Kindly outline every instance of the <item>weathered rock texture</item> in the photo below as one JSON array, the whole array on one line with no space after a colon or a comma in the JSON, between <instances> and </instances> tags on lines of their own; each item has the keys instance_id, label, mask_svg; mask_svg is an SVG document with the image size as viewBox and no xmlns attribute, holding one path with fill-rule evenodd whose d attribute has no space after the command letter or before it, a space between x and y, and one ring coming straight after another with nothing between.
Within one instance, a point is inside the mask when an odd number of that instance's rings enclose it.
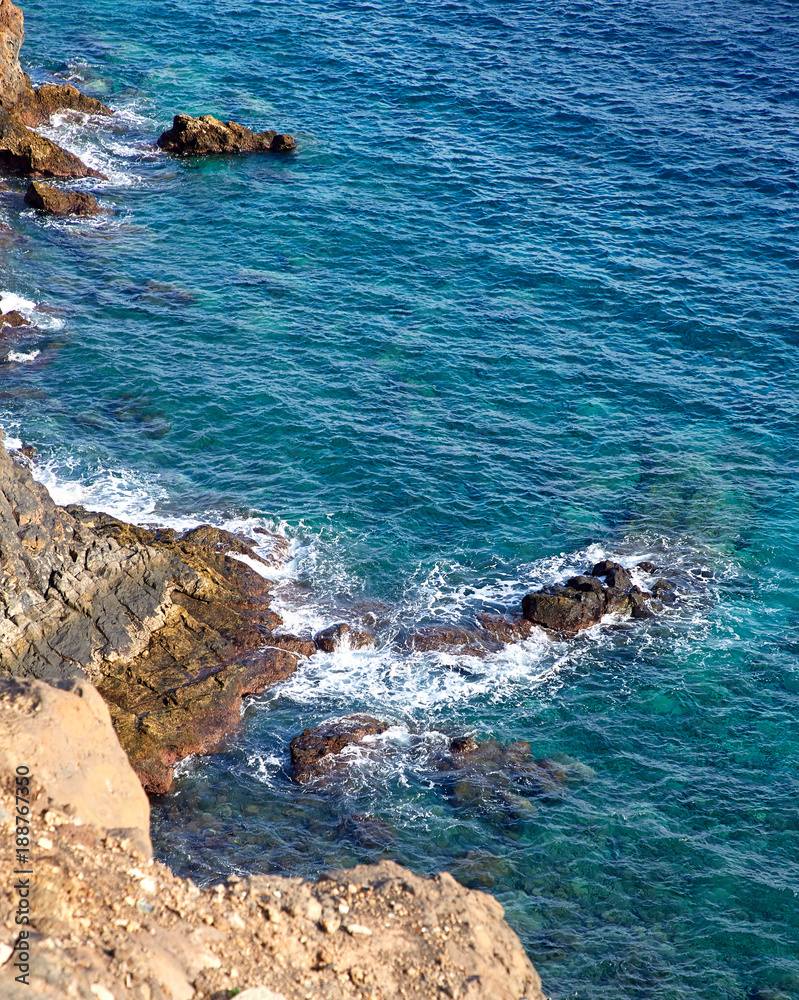
<instances>
[{"instance_id":1,"label":"weathered rock texture","mask_svg":"<svg viewBox=\"0 0 799 1000\"><path fill-rule=\"evenodd\" d=\"M62 681L56 686L28 678L1 678L0 683L0 775L12 776L20 763L30 770L36 796L48 807L60 809L100 829L133 838L147 855L152 853L149 831L150 813L148 800L115 735L107 707L94 687L86 681Z\"/></svg>"},{"instance_id":2,"label":"weathered rock texture","mask_svg":"<svg viewBox=\"0 0 799 1000\"><path fill-rule=\"evenodd\" d=\"M12 679L0 682L0 837L4 844L24 846L0 852L0 997L10 1000L220 1000L238 991L248 1000L352 1000L424 1000L441 996L466 1000L542 1000L539 978L503 917L502 907L492 897L464 888L445 872L433 879L420 878L390 862L331 873L317 883L278 877L234 878L206 893L149 859L149 844L140 835L148 820L148 803L114 736L106 710L88 682L52 689L42 682ZM107 829L111 824L129 825L134 829ZM20 765L27 775L17 782ZM19 912L29 920L18 924Z\"/></svg>"},{"instance_id":3,"label":"weathered rock texture","mask_svg":"<svg viewBox=\"0 0 799 1000\"><path fill-rule=\"evenodd\" d=\"M368 736L377 735L388 729L388 725L368 715L356 714L306 729L289 743L294 778L299 784L307 783L317 778L331 776L347 762L340 755L344 749L358 743Z\"/></svg>"},{"instance_id":4,"label":"weathered rock texture","mask_svg":"<svg viewBox=\"0 0 799 1000\"><path fill-rule=\"evenodd\" d=\"M273 152L288 153L296 147L292 136L277 133L271 130L257 133L234 122L224 123L210 115L195 118L184 114L174 116L172 128L161 135L157 142L159 147L169 152L182 155L228 154L254 152Z\"/></svg>"},{"instance_id":5,"label":"weathered rock texture","mask_svg":"<svg viewBox=\"0 0 799 1000\"><path fill-rule=\"evenodd\" d=\"M13 112L23 124L32 127L48 123L53 115L60 112L71 111L86 115L112 116L114 112L99 100L89 97L70 84L44 84L37 88L27 87L13 108Z\"/></svg>"},{"instance_id":6,"label":"weathered rock texture","mask_svg":"<svg viewBox=\"0 0 799 1000\"><path fill-rule=\"evenodd\" d=\"M63 216L75 215L80 216L92 216L100 214L102 210L94 197L90 194L82 192L66 191L40 181L34 181L29 185L24 198L25 202L35 208L48 214Z\"/></svg>"},{"instance_id":7,"label":"weathered rock texture","mask_svg":"<svg viewBox=\"0 0 799 1000\"><path fill-rule=\"evenodd\" d=\"M107 515L89 513L79 507L59 508L27 469L15 463L0 443L0 672L45 679L88 678L95 683L108 704L122 744L147 790L163 793L171 786L171 766L185 755L212 750L222 736L239 723L241 699L290 674L298 663L296 653L262 645L281 620L269 607L270 585L234 553L258 560L245 542L226 532L205 526L179 536L170 531L153 532L127 525Z\"/></svg>"},{"instance_id":8,"label":"weathered rock texture","mask_svg":"<svg viewBox=\"0 0 799 1000\"><path fill-rule=\"evenodd\" d=\"M0 172L42 177L103 177L100 173L87 167L79 158L34 132L28 127L46 123L55 111L72 110L87 114L113 114L111 110L100 102L84 95L71 85L47 85L34 89L19 63L19 53L24 37L23 15L21 10L8 0L0 0Z\"/></svg>"},{"instance_id":9,"label":"weathered rock texture","mask_svg":"<svg viewBox=\"0 0 799 1000\"><path fill-rule=\"evenodd\" d=\"M90 176L104 178L100 172L88 167L78 157L27 127L5 109L0 109L0 172L39 177L81 178Z\"/></svg>"},{"instance_id":10,"label":"weathered rock texture","mask_svg":"<svg viewBox=\"0 0 799 1000\"><path fill-rule=\"evenodd\" d=\"M8 0L0 0L0 106L7 108L13 107L24 95L29 84L28 79L22 70L18 59L21 46L24 39L23 14L21 10Z\"/></svg>"}]
</instances>

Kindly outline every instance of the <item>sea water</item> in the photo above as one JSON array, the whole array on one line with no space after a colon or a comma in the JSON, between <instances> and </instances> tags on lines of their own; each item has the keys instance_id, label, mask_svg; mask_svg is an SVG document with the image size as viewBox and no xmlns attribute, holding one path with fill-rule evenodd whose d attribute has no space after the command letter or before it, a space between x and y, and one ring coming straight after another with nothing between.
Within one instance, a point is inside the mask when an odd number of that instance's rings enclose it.
<instances>
[{"instance_id":1,"label":"sea water","mask_svg":"<svg viewBox=\"0 0 799 1000\"><path fill-rule=\"evenodd\" d=\"M782 0L560 3L224 0L214 3L29 2L23 59L35 82L70 81L118 110L113 119L55 120L45 131L109 177L73 186L94 191L108 212L91 220L46 220L22 204L23 181L3 196L2 307L25 310L39 330L2 348L0 414L7 434L36 445L36 472L61 503L73 500L142 522L267 527L289 538L292 558L276 579L276 599L297 632L349 618L376 624L379 648L318 655L245 708L242 730L215 755L181 764L175 792L153 806L157 856L202 881L259 870L313 876L326 868L391 857L424 874L443 869L498 896L554 1000L770 1000L799 997L799 689L796 568L799 381L797 214L799 183L799 12ZM485 658L408 650L401 638L420 625L469 623L480 610L516 610L525 591L587 569L600 557L652 562L677 585L678 601L654 621L606 624L563 643L540 634ZM434 780L436 755L458 734L530 743L534 755L559 759L571 776L558 794L516 802L459 800ZM295 135L296 154L182 161L158 152L153 142L176 112L205 113ZM391 727L356 754L333 792L290 781L288 742L306 726L355 710L376 714Z\"/></svg>"}]
</instances>

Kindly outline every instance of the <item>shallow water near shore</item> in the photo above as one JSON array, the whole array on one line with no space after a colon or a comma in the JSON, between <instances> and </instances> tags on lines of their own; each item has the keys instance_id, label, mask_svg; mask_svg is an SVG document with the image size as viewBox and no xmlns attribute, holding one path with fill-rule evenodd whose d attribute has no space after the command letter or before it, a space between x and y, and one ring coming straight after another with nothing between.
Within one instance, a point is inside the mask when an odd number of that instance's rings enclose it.
<instances>
[{"instance_id":1,"label":"shallow water near shore","mask_svg":"<svg viewBox=\"0 0 799 1000\"><path fill-rule=\"evenodd\" d=\"M26 3L26 67L36 81L69 79L120 110L111 121L57 121L46 131L109 175L92 189L113 213L90 221L43 221L14 194L0 196L0 216L19 236L0 246L2 307L26 309L40 332L0 344L0 419L7 432L37 446L36 471L60 502L76 501L140 521L273 528L292 539L291 561L277 582L288 623L308 630L357 614L378 620L379 648L319 655L246 707L242 730L215 756L182 764L175 794L153 804L157 855L203 882L253 870L312 875L330 867L390 856L423 873L443 870L498 895L554 1000L773 1000L799 997L799 769L796 564L798 368L797 249L799 20L791 3L528 5L497 3L274 3L78 5ZM481 659L404 651L398 639L416 625L468 621L480 610L516 609L525 591L585 569L605 555L632 565L647 558L678 583L679 601L656 621L608 623L564 644L539 635ZM534 756L561 760L570 776L558 794L472 801L431 779L434 758L453 734L530 742ZM175 112L208 113L296 135L296 155L176 162L151 146ZM290 781L288 744L304 727L353 710L375 713L392 727L358 754L335 792Z\"/></svg>"}]
</instances>

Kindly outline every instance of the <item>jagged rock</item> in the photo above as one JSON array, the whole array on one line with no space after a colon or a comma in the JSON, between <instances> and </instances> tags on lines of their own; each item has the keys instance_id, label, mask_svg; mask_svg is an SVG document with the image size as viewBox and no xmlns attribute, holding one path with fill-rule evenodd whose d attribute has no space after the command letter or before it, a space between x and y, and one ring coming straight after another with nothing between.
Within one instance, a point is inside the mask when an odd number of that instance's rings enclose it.
<instances>
[{"instance_id":1,"label":"jagged rock","mask_svg":"<svg viewBox=\"0 0 799 1000\"><path fill-rule=\"evenodd\" d=\"M39 177L80 178L88 176L105 179L103 174L87 166L76 156L25 126L5 109L0 109L0 172Z\"/></svg>"},{"instance_id":2,"label":"jagged rock","mask_svg":"<svg viewBox=\"0 0 799 1000\"><path fill-rule=\"evenodd\" d=\"M597 577L605 577L608 588L609 587L627 591L632 585L632 576L629 570L623 567L619 563L609 560L605 560L595 565L592 571L592 576Z\"/></svg>"},{"instance_id":3,"label":"jagged rock","mask_svg":"<svg viewBox=\"0 0 799 1000\"><path fill-rule=\"evenodd\" d=\"M0 678L0 776L13 775L19 765L25 766L33 784L32 795L96 827L132 838L147 855L152 853L149 830L150 813L148 800L115 735L107 707L98 693L88 682L63 681L54 686L28 678Z\"/></svg>"},{"instance_id":4,"label":"jagged rock","mask_svg":"<svg viewBox=\"0 0 799 1000\"><path fill-rule=\"evenodd\" d=\"M270 584L250 567L217 547L218 534L211 532L212 544L203 544L197 531L192 538L148 531L78 507L58 508L41 485L0 447L0 672L52 680L84 677L93 681L108 704L119 738L146 790L166 792L172 783L172 764L189 754L210 751L224 735L239 724L241 699L288 675L296 668L297 655L279 648L263 648L264 638L281 620L269 606Z\"/></svg>"},{"instance_id":5,"label":"jagged rock","mask_svg":"<svg viewBox=\"0 0 799 1000\"><path fill-rule=\"evenodd\" d=\"M489 652L498 650L503 643L494 639L488 632L478 628L452 625L423 626L408 635L408 644L414 651L436 651L477 656L484 656Z\"/></svg>"},{"instance_id":6,"label":"jagged rock","mask_svg":"<svg viewBox=\"0 0 799 1000\"><path fill-rule=\"evenodd\" d=\"M18 57L24 38L23 14L21 10L8 0L0 0L0 106L7 109L13 107L23 96L30 83L21 68Z\"/></svg>"},{"instance_id":7,"label":"jagged rock","mask_svg":"<svg viewBox=\"0 0 799 1000\"><path fill-rule=\"evenodd\" d=\"M88 115L112 116L115 112L100 101L84 94L70 84L45 84L35 89L28 86L13 108L14 113L24 125L35 127L49 122L53 114L69 110Z\"/></svg>"},{"instance_id":8,"label":"jagged rock","mask_svg":"<svg viewBox=\"0 0 799 1000\"><path fill-rule=\"evenodd\" d=\"M544 1000L538 976L516 936L504 920L502 906L489 895L462 887L447 872L427 880L389 861L327 874L317 882L271 875L237 878L205 891L177 877L162 864L144 859L126 837L104 835L95 827L41 801L33 803L31 826L37 839L35 873L30 885L30 923L24 940L12 920L20 900L14 853L0 851L0 908L12 918L0 931L0 994L4 1000L62 1000L66 997L206 1000L237 995L255 1000L305 1000L311 978L313 996L339 1000L356 995L427 1000L433 995L468 1000ZM0 778L0 835L5 843L13 843L15 803L4 774ZM29 944L28 983L18 982L14 959L5 961L19 943Z\"/></svg>"},{"instance_id":9,"label":"jagged rock","mask_svg":"<svg viewBox=\"0 0 799 1000\"><path fill-rule=\"evenodd\" d=\"M231 154L253 152L291 152L295 147L294 139L290 135L278 134L272 130L257 133L243 126L230 121L225 123L209 115L195 118L184 114L174 116L173 127L161 135L156 144L166 151L181 155Z\"/></svg>"},{"instance_id":10,"label":"jagged rock","mask_svg":"<svg viewBox=\"0 0 799 1000\"><path fill-rule=\"evenodd\" d=\"M337 623L322 630L314 636L315 645L320 651L333 652L343 646L347 646L352 649L370 648L375 646L375 639L371 632L357 629L345 623Z\"/></svg>"},{"instance_id":11,"label":"jagged rock","mask_svg":"<svg viewBox=\"0 0 799 1000\"><path fill-rule=\"evenodd\" d=\"M387 729L388 725L368 715L356 714L308 728L290 742L290 750L294 779L302 785L316 778L329 775L343 761L335 759L345 747L359 742L367 736L379 734Z\"/></svg>"},{"instance_id":12,"label":"jagged rock","mask_svg":"<svg viewBox=\"0 0 799 1000\"><path fill-rule=\"evenodd\" d=\"M636 568L641 570L646 573L652 574L652 573L656 572L656 568L655 564L650 561L643 561L638 563Z\"/></svg>"},{"instance_id":13,"label":"jagged rock","mask_svg":"<svg viewBox=\"0 0 799 1000\"><path fill-rule=\"evenodd\" d=\"M0 314L0 329L5 326L16 328L24 327L30 325L28 320L22 313L17 310L12 310L4 314Z\"/></svg>"},{"instance_id":14,"label":"jagged rock","mask_svg":"<svg viewBox=\"0 0 799 1000\"><path fill-rule=\"evenodd\" d=\"M100 214L102 210L94 197L89 193L70 191L65 191L40 181L33 181L27 189L24 199L25 203L45 213L60 216L76 215L81 216L91 216Z\"/></svg>"}]
</instances>

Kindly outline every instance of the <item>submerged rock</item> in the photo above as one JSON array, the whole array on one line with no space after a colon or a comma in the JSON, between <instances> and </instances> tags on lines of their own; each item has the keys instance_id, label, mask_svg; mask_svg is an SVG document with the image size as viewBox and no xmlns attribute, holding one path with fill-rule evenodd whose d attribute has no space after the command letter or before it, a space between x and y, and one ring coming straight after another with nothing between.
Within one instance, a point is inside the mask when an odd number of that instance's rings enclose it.
<instances>
[{"instance_id":1,"label":"submerged rock","mask_svg":"<svg viewBox=\"0 0 799 1000\"><path fill-rule=\"evenodd\" d=\"M223 122L208 114L197 118L181 113L174 117L172 128L164 132L157 141L158 147L166 151L185 156L215 154L233 154L253 152L270 152L289 153L295 148L294 138L274 131L257 132L231 121Z\"/></svg>"},{"instance_id":2,"label":"submerged rock","mask_svg":"<svg viewBox=\"0 0 799 1000\"><path fill-rule=\"evenodd\" d=\"M460 805L489 809L500 809L516 817L529 818L538 812L528 796L541 797L563 795L564 784L569 777L577 774L579 770L548 758L533 758L529 743L522 741L506 744L493 740L479 742L470 737L459 737L451 741L448 752L438 762L440 779L447 794Z\"/></svg>"},{"instance_id":3,"label":"submerged rock","mask_svg":"<svg viewBox=\"0 0 799 1000\"><path fill-rule=\"evenodd\" d=\"M330 775L343 760L335 758L346 747L359 742L368 736L380 734L388 729L388 725L368 715L356 714L308 728L290 742L290 748L293 776L298 783L303 784L319 777Z\"/></svg>"},{"instance_id":4,"label":"submerged rock","mask_svg":"<svg viewBox=\"0 0 799 1000\"><path fill-rule=\"evenodd\" d=\"M14 113L25 126L34 127L49 123L53 114L65 111L74 111L80 114L91 115L110 116L114 114L113 110L97 99L89 97L70 84L46 84L34 89L28 86L13 109Z\"/></svg>"},{"instance_id":5,"label":"submerged rock","mask_svg":"<svg viewBox=\"0 0 799 1000\"><path fill-rule=\"evenodd\" d=\"M317 633L314 637L315 645L320 651L333 652L340 648L347 646L352 649L371 648L376 645L375 637L372 633L365 630L355 628L345 623L336 623Z\"/></svg>"},{"instance_id":6,"label":"submerged rock","mask_svg":"<svg viewBox=\"0 0 799 1000\"><path fill-rule=\"evenodd\" d=\"M0 172L37 177L79 178L87 177L106 178L100 172L88 167L76 156L24 125L4 109L0 109Z\"/></svg>"},{"instance_id":7,"label":"submerged rock","mask_svg":"<svg viewBox=\"0 0 799 1000\"><path fill-rule=\"evenodd\" d=\"M103 212L93 195L83 192L65 191L40 181L33 181L27 189L24 200L27 204L45 213L60 216L76 215L81 216L93 216Z\"/></svg>"}]
</instances>

